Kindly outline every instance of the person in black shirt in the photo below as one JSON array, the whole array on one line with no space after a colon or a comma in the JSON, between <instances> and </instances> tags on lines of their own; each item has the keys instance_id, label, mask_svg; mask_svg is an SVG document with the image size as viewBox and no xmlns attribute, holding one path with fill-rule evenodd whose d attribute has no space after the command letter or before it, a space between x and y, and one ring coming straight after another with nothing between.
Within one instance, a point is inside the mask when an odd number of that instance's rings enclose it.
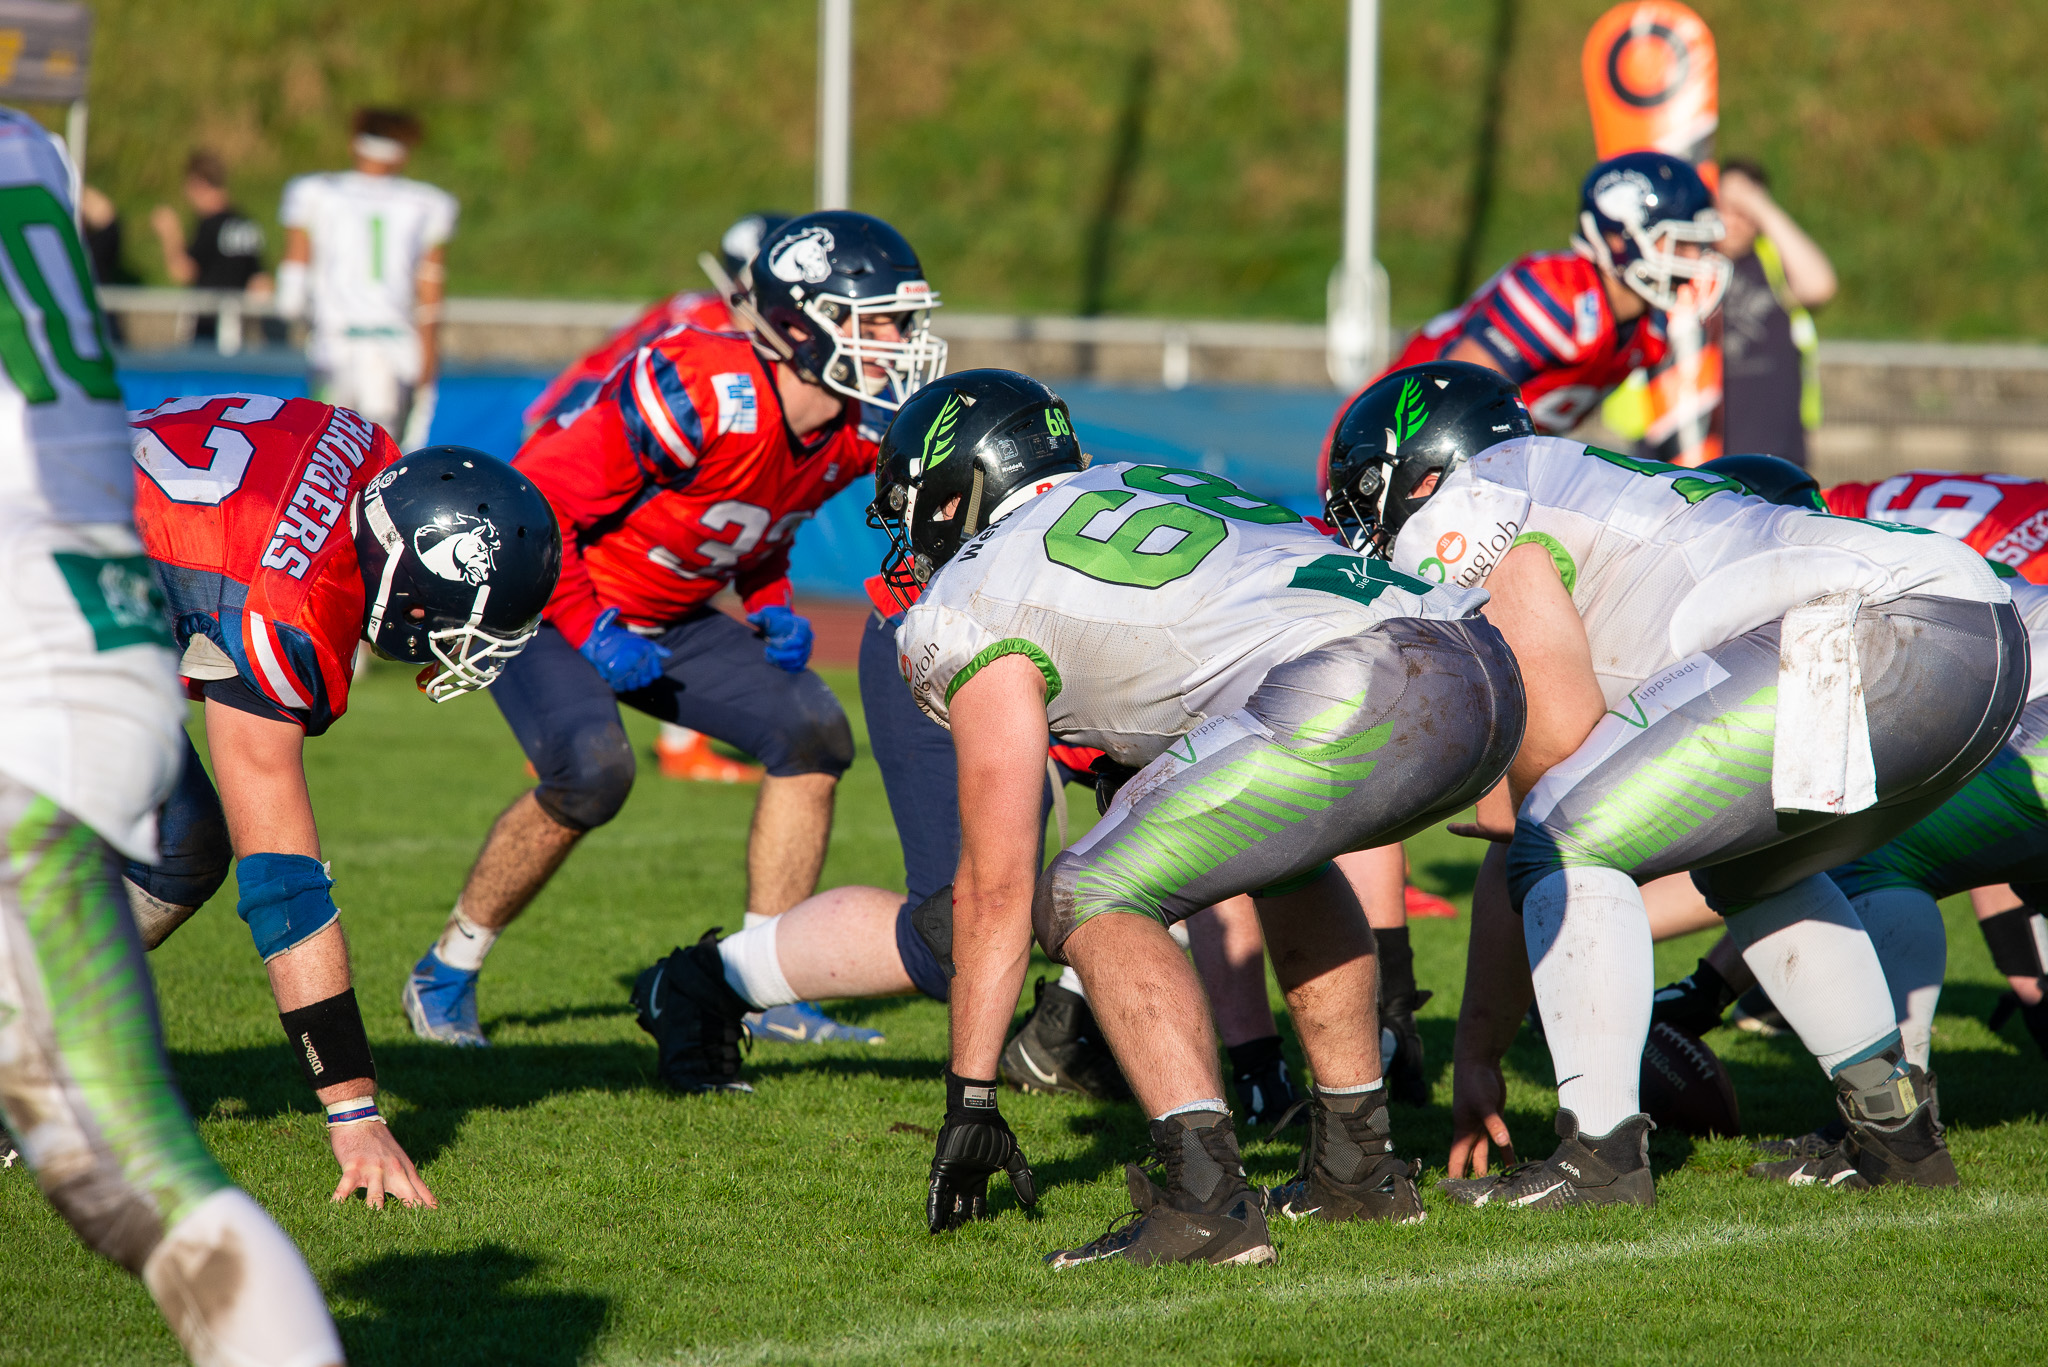
<instances>
[{"instance_id":1,"label":"person in black shirt","mask_svg":"<svg viewBox=\"0 0 2048 1367\"><path fill-rule=\"evenodd\" d=\"M269 295L272 283L263 266L264 236L260 225L233 207L226 188L226 168L218 155L199 149L188 158L183 188L185 198L199 218L188 243L183 237L183 226L178 211L160 203L151 213L151 222L163 249L167 274L179 286L205 289L243 291L259 297ZM195 321L195 341L215 337L217 318L204 314Z\"/></svg>"},{"instance_id":2,"label":"person in black shirt","mask_svg":"<svg viewBox=\"0 0 2048 1367\"><path fill-rule=\"evenodd\" d=\"M1836 276L1824 252L1771 197L1765 172L1754 162L1731 159L1722 165L1718 199L1726 232L1719 248L1735 265L1722 306L1725 410L1724 450L1768 453L1804 466L1807 462L1806 433L1820 424L1817 339L1810 311L1823 305L1836 293Z\"/></svg>"}]
</instances>

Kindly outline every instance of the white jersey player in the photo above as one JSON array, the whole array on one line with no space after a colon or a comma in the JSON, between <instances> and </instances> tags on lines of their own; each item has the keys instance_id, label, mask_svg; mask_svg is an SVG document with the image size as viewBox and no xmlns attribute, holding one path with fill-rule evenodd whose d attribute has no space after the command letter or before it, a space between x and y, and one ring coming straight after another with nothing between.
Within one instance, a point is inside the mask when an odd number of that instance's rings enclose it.
<instances>
[{"instance_id":1,"label":"white jersey player","mask_svg":"<svg viewBox=\"0 0 2048 1367\"><path fill-rule=\"evenodd\" d=\"M286 184L280 216L286 230L285 260L279 274L279 306L291 317L310 310L308 357L317 399L359 411L391 432L405 451L425 445L432 420L438 364L438 323L444 276L444 248L454 231L458 208L455 198L439 188L398 175L420 133L409 114L368 109L357 115L353 171L301 175Z\"/></svg>"},{"instance_id":2,"label":"white jersey player","mask_svg":"<svg viewBox=\"0 0 2048 1367\"><path fill-rule=\"evenodd\" d=\"M1348 407L1330 447L1328 511L1348 535L1387 554L1395 570L1488 589L1488 612L1534 680L1527 733L1504 792L1482 804L1477 832L1512 842L1481 874L1460 1042L1452 1174L1505 1138L1497 1060L1527 1004L1530 979L1499 953L1517 911L1559 1084L1561 1146L1552 1158L1447 1187L1464 1201L1541 1206L1655 1202L1637 1086L1653 988L1649 924L1637 884L1687 870L1795 1030L1835 1081L1860 1180L1951 1186L1955 1180L1926 1073L1906 1062L1888 988L1869 934L1825 871L1880 846L1937 807L1998 751L2024 703L2029 642L2006 588L1979 555L1923 530L1768 504L1737 480L1536 436L1511 382L1486 368L1444 361L1393 373Z\"/></svg>"},{"instance_id":3,"label":"white jersey player","mask_svg":"<svg viewBox=\"0 0 2048 1367\"><path fill-rule=\"evenodd\" d=\"M156 857L155 809L175 777L184 713L166 621L132 518L133 474L128 428L105 329L72 216L70 166L60 146L28 116L0 108L0 191L12 228L0 292L0 783L0 1113L43 1190L87 1245L143 1279L195 1361L340 1363L342 1351L318 1289L289 1239L247 1195L232 1186L197 1134L171 1079L142 950L106 846L145 861Z\"/></svg>"}]
</instances>

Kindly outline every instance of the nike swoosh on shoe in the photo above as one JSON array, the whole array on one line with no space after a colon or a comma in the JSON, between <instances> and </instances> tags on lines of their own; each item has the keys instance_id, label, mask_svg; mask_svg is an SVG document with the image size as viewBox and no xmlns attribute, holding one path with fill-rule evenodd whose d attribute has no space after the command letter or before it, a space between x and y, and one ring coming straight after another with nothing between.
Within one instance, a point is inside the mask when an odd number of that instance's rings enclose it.
<instances>
[{"instance_id":1,"label":"nike swoosh on shoe","mask_svg":"<svg viewBox=\"0 0 2048 1367\"><path fill-rule=\"evenodd\" d=\"M1018 1051L1029 1071L1042 1082L1048 1085L1055 1085L1058 1080L1057 1073L1048 1073L1040 1068L1030 1054L1028 1045L1021 1045Z\"/></svg>"},{"instance_id":2,"label":"nike swoosh on shoe","mask_svg":"<svg viewBox=\"0 0 2048 1367\"><path fill-rule=\"evenodd\" d=\"M1542 1191L1514 1199L1511 1204L1517 1206L1529 1206L1568 1186L1568 1182L1560 1180Z\"/></svg>"},{"instance_id":3,"label":"nike swoosh on shoe","mask_svg":"<svg viewBox=\"0 0 2048 1367\"><path fill-rule=\"evenodd\" d=\"M665 967L665 962L657 967L655 974L650 984L647 1009L650 1020L658 1019L661 1012L659 991Z\"/></svg>"},{"instance_id":4,"label":"nike swoosh on shoe","mask_svg":"<svg viewBox=\"0 0 2048 1367\"><path fill-rule=\"evenodd\" d=\"M763 1021L764 1028L787 1039L800 1042L806 1039L808 1034L808 1026L799 1026L794 1028L772 1022Z\"/></svg>"}]
</instances>

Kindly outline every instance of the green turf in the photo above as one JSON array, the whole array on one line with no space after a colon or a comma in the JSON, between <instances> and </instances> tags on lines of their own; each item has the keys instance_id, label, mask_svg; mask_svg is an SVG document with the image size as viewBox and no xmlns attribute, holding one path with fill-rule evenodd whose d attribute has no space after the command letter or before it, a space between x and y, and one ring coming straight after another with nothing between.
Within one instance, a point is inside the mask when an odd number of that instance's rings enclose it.
<instances>
[{"instance_id":1,"label":"green turf","mask_svg":"<svg viewBox=\"0 0 2048 1367\"><path fill-rule=\"evenodd\" d=\"M395 668L378 668L335 733L308 746L313 784L393 1124L443 1203L437 1213L327 1204L333 1174L321 1124L288 1056L246 935L226 893L154 957L174 1061L208 1142L308 1253L357 1364L1208 1361L1539 1362L2021 1362L2037 1357L2044 1285L2048 1070L2015 1024L1999 1039L1982 1025L1997 985L1966 911L1951 910L1952 973L1935 1043L1964 1191L1852 1193L1768 1189L1742 1179L1743 1144L1658 1138L1659 1208L1550 1215L1453 1209L1431 1195L1421 1228L1280 1228L1281 1265L1261 1270L1089 1268L1053 1277L1037 1255L1091 1238L1125 1208L1120 1163L1139 1155L1143 1121L1132 1107L1010 1096L1003 1103L1040 1176L1043 1216L1028 1220L1000 1195L997 1221L939 1239L922 1232L922 1183L942 1105L943 1011L922 999L835 1008L890 1033L885 1048L762 1045L747 1060L755 1097L675 1099L653 1086L653 1051L624 1004L632 973L676 943L739 916L739 864L752 791L670 783L647 773L621 819L597 833L492 957L481 996L489 1053L459 1053L413 1042L396 1003L404 971L436 932L488 820L524 783L519 755L488 700L428 706ZM82 1252L19 1169L0 1173L0 1363L172 1363L177 1349L139 1286ZM1398 1140L1440 1173L1448 1142L1447 1071L1466 921L1417 922L1418 973L1439 994L1423 1013L1437 1087L1429 1109L1395 1112ZM1794 1044L1719 1032L1752 1131L1796 1132L1817 1118L1827 1089ZM864 756L845 784L827 883L901 878L876 769ZM1526 1152L1543 1152L1551 1104L1546 1056L1525 1039L1510 1057L1510 1119ZM1477 850L1438 831L1414 844L1418 881L1464 899ZM1291 1148L1261 1141L1247 1150L1255 1180L1289 1171ZM1660 973L1683 972L1699 941L1662 948Z\"/></svg>"},{"instance_id":2,"label":"green turf","mask_svg":"<svg viewBox=\"0 0 2048 1367\"><path fill-rule=\"evenodd\" d=\"M146 216L152 202L176 198L183 157L197 143L225 155L244 208L271 224L286 176L343 163L347 113L361 101L413 104L430 125L415 170L461 197L464 217L449 254L451 291L637 298L701 282L694 259L738 213L812 203L814 0L353 0L97 0L89 173L126 211L130 261L162 279ZM1075 310L1134 63L1152 54L1144 131L1114 231L1103 305L1111 313L1320 319L1340 237L1344 0L1038 0L860 0L856 30L854 204L904 227L952 307L1061 312ZM1820 324L1832 336L2040 337L2048 327L2048 273L2040 270L2036 227L2048 213L2048 159L2042 158L2048 11L2038 0L1695 0L1720 44L1722 152L1762 158L1784 201L1834 256L1844 288ZM1489 48L1500 11L1514 13L1490 216L1473 257L1479 279L1520 251L1565 248L1594 146L1580 82L1579 44L1609 0L1440 0L1382 6L1378 238L1399 323L1415 324L1445 305L1470 212Z\"/></svg>"}]
</instances>

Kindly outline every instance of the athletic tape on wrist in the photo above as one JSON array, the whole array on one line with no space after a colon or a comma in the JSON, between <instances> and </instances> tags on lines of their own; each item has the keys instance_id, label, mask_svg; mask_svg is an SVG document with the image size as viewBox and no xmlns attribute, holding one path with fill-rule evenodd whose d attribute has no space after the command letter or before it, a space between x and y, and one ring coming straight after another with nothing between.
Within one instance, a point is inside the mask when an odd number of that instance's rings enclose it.
<instances>
[{"instance_id":1,"label":"athletic tape on wrist","mask_svg":"<svg viewBox=\"0 0 2048 1367\"><path fill-rule=\"evenodd\" d=\"M332 1127L375 1121L382 1123L383 1119L373 1097L358 1097L326 1104L327 1124Z\"/></svg>"},{"instance_id":2,"label":"athletic tape on wrist","mask_svg":"<svg viewBox=\"0 0 2048 1367\"><path fill-rule=\"evenodd\" d=\"M316 1090L359 1079L375 1081L376 1072L360 1011L352 988L308 1006L280 1013L280 1019L306 1082Z\"/></svg>"},{"instance_id":3,"label":"athletic tape on wrist","mask_svg":"<svg viewBox=\"0 0 2048 1367\"><path fill-rule=\"evenodd\" d=\"M243 858L235 865L239 890L238 913L249 927L258 953L266 963L323 930L339 915L329 892L333 883L321 861L302 855L259 853Z\"/></svg>"}]
</instances>

